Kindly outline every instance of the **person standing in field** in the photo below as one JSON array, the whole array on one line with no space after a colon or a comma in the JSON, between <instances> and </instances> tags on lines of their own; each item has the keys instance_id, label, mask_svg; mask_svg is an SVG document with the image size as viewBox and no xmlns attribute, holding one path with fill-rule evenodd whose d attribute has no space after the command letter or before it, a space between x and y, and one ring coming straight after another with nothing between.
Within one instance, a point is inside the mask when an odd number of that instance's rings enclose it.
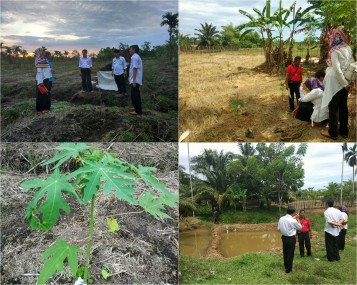
<instances>
[{"instance_id":1,"label":"person standing in field","mask_svg":"<svg viewBox=\"0 0 357 285\"><path fill-rule=\"evenodd\" d=\"M142 114L141 97L140 90L141 84L142 86L143 70L143 66L141 58L138 54L139 50L139 49L138 45L134 45L130 46L129 52L131 56L131 60L129 74L129 82L131 86L131 96L132 104L134 108L134 111L129 113L133 115L138 115Z\"/></svg>"},{"instance_id":2,"label":"person standing in field","mask_svg":"<svg viewBox=\"0 0 357 285\"><path fill-rule=\"evenodd\" d=\"M343 251L345 248L345 239L348 227L348 211L346 206L345 205L341 205L338 209L342 212L343 221L342 224L343 226L339 234L337 241L338 245L338 249Z\"/></svg>"},{"instance_id":3,"label":"person standing in field","mask_svg":"<svg viewBox=\"0 0 357 285\"><path fill-rule=\"evenodd\" d=\"M113 75L118 89L118 93L123 95L126 96L126 86L125 82L126 70L126 62L124 57L120 56L120 52L119 50L115 50L114 52L114 56L112 64L112 77Z\"/></svg>"},{"instance_id":4,"label":"person standing in field","mask_svg":"<svg viewBox=\"0 0 357 285\"><path fill-rule=\"evenodd\" d=\"M51 95L51 91L54 79L53 75L54 73L53 65L51 59L51 53L48 51L45 52L45 53L48 64L49 64L51 77L49 79L49 86L48 90Z\"/></svg>"},{"instance_id":5,"label":"person standing in field","mask_svg":"<svg viewBox=\"0 0 357 285\"><path fill-rule=\"evenodd\" d=\"M91 57L87 56L87 51L88 50L84 49L82 51L82 57L80 57L79 62L79 69L82 80L82 90L91 92L93 91L93 87L91 81L91 75L92 61Z\"/></svg>"},{"instance_id":6,"label":"person standing in field","mask_svg":"<svg viewBox=\"0 0 357 285\"><path fill-rule=\"evenodd\" d=\"M334 203L333 199L327 199L326 204L327 208L324 213L325 221L325 229L324 227L325 235L325 244L327 255L327 259L331 262L340 260L340 258L337 241L340 231L342 227L343 217L341 211L333 207Z\"/></svg>"},{"instance_id":7,"label":"person standing in field","mask_svg":"<svg viewBox=\"0 0 357 285\"><path fill-rule=\"evenodd\" d=\"M292 272L293 261L296 242L296 230L301 230L302 228L301 224L298 221L299 215L291 216L296 212L295 207L289 206L287 209L287 214L279 219L278 225L278 229L282 235L283 250L283 254L284 262L285 272L288 273Z\"/></svg>"},{"instance_id":8,"label":"person standing in field","mask_svg":"<svg viewBox=\"0 0 357 285\"><path fill-rule=\"evenodd\" d=\"M298 220L302 227L297 233L298 237L299 246L300 254L301 257L304 257L304 249L306 246L306 250L307 256L311 256L311 240L310 240L312 236L311 229L311 223L309 219L305 217L305 210L300 210L299 214L299 218Z\"/></svg>"},{"instance_id":9,"label":"person standing in field","mask_svg":"<svg viewBox=\"0 0 357 285\"><path fill-rule=\"evenodd\" d=\"M354 60L352 55L352 51L345 35L341 30L333 29L328 35L326 39L329 45L328 67L326 71L326 75L324 81L325 89L321 107L328 109L329 115L329 130L321 130L321 135L336 140L339 134L344 138L348 138L348 110L347 101L348 93L351 87L350 82L345 78L344 74Z\"/></svg>"},{"instance_id":10,"label":"person standing in field","mask_svg":"<svg viewBox=\"0 0 357 285\"><path fill-rule=\"evenodd\" d=\"M35 50L35 65L37 70L36 77L36 109L38 113L46 113L50 111L51 105L51 98L49 90L50 89L49 80L51 76L51 71L49 63L47 61L45 54L45 49L41 47Z\"/></svg>"},{"instance_id":11,"label":"person standing in field","mask_svg":"<svg viewBox=\"0 0 357 285\"><path fill-rule=\"evenodd\" d=\"M286 76L285 83L286 89L290 89L289 104L289 108L288 112L291 113L294 111L294 92L296 97L297 102L300 97L300 93L299 88L303 79L302 78L302 67L300 66L301 58L300 56L296 56L293 63L286 68Z\"/></svg>"}]
</instances>

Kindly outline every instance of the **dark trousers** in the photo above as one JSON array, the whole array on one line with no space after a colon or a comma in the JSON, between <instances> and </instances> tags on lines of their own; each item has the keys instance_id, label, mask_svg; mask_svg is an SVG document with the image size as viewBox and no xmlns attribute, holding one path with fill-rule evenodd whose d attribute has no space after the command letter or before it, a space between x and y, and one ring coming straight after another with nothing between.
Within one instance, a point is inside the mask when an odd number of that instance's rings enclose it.
<instances>
[{"instance_id":1,"label":"dark trousers","mask_svg":"<svg viewBox=\"0 0 357 285\"><path fill-rule=\"evenodd\" d=\"M118 92L122 94L125 94L126 93L126 89L125 80L124 74L120 74L122 75L114 75L114 77L116 84L118 88Z\"/></svg>"},{"instance_id":2,"label":"dark trousers","mask_svg":"<svg viewBox=\"0 0 357 285\"><path fill-rule=\"evenodd\" d=\"M298 112L295 117L296 118L303 121L306 121L310 122L311 120L311 116L313 112L313 107L314 105L310 102L300 102L298 110Z\"/></svg>"},{"instance_id":3,"label":"dark trousers","mask_svg":"<svg viewBox=\"0 0 357 285\"><path fill-rule=\"evenodd\" d=\"M300 252L300 256L303 257L304 255L304 249L306 246L307 256L311 256L311 245L310 236L309 232L304 232L306 233L298 233L299 248Z\"/></svg>"},{"instance_id":4,"label":"dark trousers","mask_svg":"<svg viewBox=\"0 0 357 285\"><path fill-rule=\"evenodd\" d=\"M93 89L91 81L91 69L89 68L81 68L82 85L82 89L85 91L92 91Z\"/></svg>"},{"instance_id":5,"label":"dark trousers","mask_svg":"<svg viewBox=\"0 0 357 285\"><path fill-rule=\"evenodd\" d=\"M291 110L294 110L294 92L295 94L297 103L300 97L300 93L299 89L301 82L296 82L292 81L288 83L289 91L290 89L289 105Z\"/></svg>"},{"instance_id":6,"label":"dark trousers","mask_svg":"<svg viewBox=\"0 0 357 285\"><path fill-rule=\"evenodd\" d=\"M344 88L343 88L333 96L328 106L329 110L329 134L333 137L337 137L339 133L344 136L348 136L348 110L347 103L348 91ZM338 128L338 122L340 122L340 126Z\"/></svg>"},{"instance_id":7,"label":"dark trousers","mask_svg":"<svg viewBox=\"0 0 357 285\"><path fill-rule=\"evenodd\" d=\"M131 98L132 104L134 108L136 113L141 114L142 112L141 101L140 88L140 84L136 84L136 87L133 87L132 83L131 85Z\"/></svg>"},{"instance_id":8,"label":"dark trousers","mask_svg":"<svg viewBox=\"0 0 357 285\"><path fill-rule=\"evenodd\" d=\"M337 237L334 236L326 232L325 233L325 244L327 256L328 261L336 261L340 260L340 258L337 243Z\"/></svg>"},{"instance_id":9,"label":"dark trousers","mask_svg":"<svg viewBox=\"0 0 357 285\"><path fill-rule=\"evenodd\" d=\"M337 245L339 250L344 250L345 248L345 238L347 231L346 229L342 229L340 232L338 237L337 238Z\"/></svg>"},{"instance_id":10,"label":"dark trousers","mask_svg":"<svg viewBox=\"0 0 357 285\"><path fill-rule=\"evenodd\" d=\"M296 241L296 237L294 236L286 237L288 236L282 236L283 249L284 265L286 273L288 273L292 271L292 267L293 263L294 255Z\"/></svg>"},{"instance_id":11,"label":"dark trousers","mask_svg":"<svg viewBox=\"0 0 357 285\"><path fill-rule=\"evenodd\" d=\"M51 95L50 90L51 88L49 83L49 79L45 79L43 82L43 84L47 89L49 91L48 94L42 94L39 90L37 84L36 87L36 108L37 112L41 112L47 110L47 111L50 110L51 106Z\"/></svg>"},{"instance_id":12,"label":"dark trousers","mask_svg":"<svg viewBox=\"0 0 357 285\"><path fill-rule=\"evenodd\" d=\"M52 87L52 85L53 81L49 81L48 83L48 87L47 88L50 94Z\"/></svg>"}]
</instances>

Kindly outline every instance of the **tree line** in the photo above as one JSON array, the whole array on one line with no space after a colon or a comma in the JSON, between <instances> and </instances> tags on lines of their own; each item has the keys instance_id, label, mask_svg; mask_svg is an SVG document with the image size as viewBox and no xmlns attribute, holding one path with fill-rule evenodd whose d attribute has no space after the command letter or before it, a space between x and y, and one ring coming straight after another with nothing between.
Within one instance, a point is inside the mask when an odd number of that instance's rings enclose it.
<instances>
[{"instance_id":1,"label":"tree line","mask_svg":"<svg viewBox=\"0 0 357 285\"><path fill-rule=\"evenodd\" d=\"M272 11L271 0L266 0L266 3L262 10L254 8L252 14L240 9L239 13L245 16L248 20L246 23L236 26L231 23L229 25L223 26L221 31L211 24L205 23L200 23L200 28L195 29L194 37L186 35L179 34L179 43L181 48L194 47L206 47L218 45L225 46L252 47L262 47L265 57L265 65L268 67L276 66L280 71L284 70L287 65L292 63L293 57L294 37L300 33L304 33L305 37L304 41L307 46L307 60L309 57L309 51L312 46L318 44L320 47L320 64L326 60L328 53L328 47L325 41L326 33L332 28L338 27L344 30L348 38L351 42L355 42L356 38L356 26L354 21L357 10L354 0L339 1L329 0L324 0L318 1L308 0L309 6L306 8L298 7L295 1L287 7L283 7L283 1L279 0L279 4L276 11ZM289 30L288 37L284 38L285 30ZM321 31L320 37L315 36L316 31ZM272 36L274 31L277 36Z\"/></svg>"},{"instance_id":2,"label":"tree line","mask_svg":"<svg viewBox=\"0 0 357 285\"><path fill-rule=\"evenodd\" d=\"M325 189L303 189L305 173L303 167L303 158L306 153L308 146L305 142L297 146L291 145L287 146L283 143L259 143L255 146L250 143L238 143L240 154L206 149L199 155L192 158L190 163L193 174L190 176L181 165L179 170L180 188L180 214L189 215L203 208L209 208L213 213L216 209L221 212L231 209L247 211L249 204L261 208L270 207L273 202L279 205L279 211L284 203L297 199L333 197L339 199L342 191L347 199L355 199L356 195L354 178L350 181L343 183L343 177L341 184L329 182ZM355 170L357 153L355 144L349 148L345 142L343 153L343 159Z\"/></svg>"}]
</instances>

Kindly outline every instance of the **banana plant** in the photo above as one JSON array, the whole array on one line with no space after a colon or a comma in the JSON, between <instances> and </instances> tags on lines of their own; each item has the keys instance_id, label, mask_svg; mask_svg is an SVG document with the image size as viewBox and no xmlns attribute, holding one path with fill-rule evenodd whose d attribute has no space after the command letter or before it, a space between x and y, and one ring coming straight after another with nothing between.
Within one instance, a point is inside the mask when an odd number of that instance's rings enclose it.
<instances>
[{"instance_id":1,"label":"banana plant","mask_svg":"<svg viewBox=\"0 0 357 285\"><path fill-rule=\"evenodd\" d=\"M83 278L88 285L90 281L89 264L95 221L94 212L96 197L101 190L106 196L114 191L115 198L126 202L132 205L137 205L157 219L166 218L172 218L165 211L165 207L176 207L178 200L178 195L171 193L154 175L155 167L136 166L116 157L114 154L91 147L83 143L63 143L56 148L57 152L54 156L41 165L55 164L53 168L53 174L44 179L37 178L23 182L21 186L24 191L37 190L26 209L25 218L33 230L48 231L58 222L61 210L68 214L70 211L70 207L64 198L71 199L82 205L90 204L89 227L89 234L86 251L85 265L79 269L77 254L82 251L79 247L73 246L58 238L55 245L44 252L41 258L45 262L38 279L38 284L45 284L55 273L63 270L66 259L73 275ZM60 166L73 159L81 166L69 174L61 173ZM137 191L138 182L144 182L150 189L141 194ZM118 228L115 221L109 219L110 231L114 231Z\"/></svg>"}]
</instances>

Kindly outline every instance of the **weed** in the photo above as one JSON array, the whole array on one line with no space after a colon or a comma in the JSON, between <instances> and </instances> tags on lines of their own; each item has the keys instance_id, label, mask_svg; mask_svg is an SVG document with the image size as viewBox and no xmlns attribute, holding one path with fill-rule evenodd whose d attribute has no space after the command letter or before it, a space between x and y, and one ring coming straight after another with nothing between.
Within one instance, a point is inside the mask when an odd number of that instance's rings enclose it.
<instances>
[{"instance_id":1,"label":"weed","mask_svg":"<svg viewBox=\"0 0 357 285\"><path fill-rule=\"evenodd\" d=\"M120 136L120 140L124 142L132 142L134 141L134 137L133 133L132 133L129 131L124 131Z\"/></svg>"}]
</instances>

